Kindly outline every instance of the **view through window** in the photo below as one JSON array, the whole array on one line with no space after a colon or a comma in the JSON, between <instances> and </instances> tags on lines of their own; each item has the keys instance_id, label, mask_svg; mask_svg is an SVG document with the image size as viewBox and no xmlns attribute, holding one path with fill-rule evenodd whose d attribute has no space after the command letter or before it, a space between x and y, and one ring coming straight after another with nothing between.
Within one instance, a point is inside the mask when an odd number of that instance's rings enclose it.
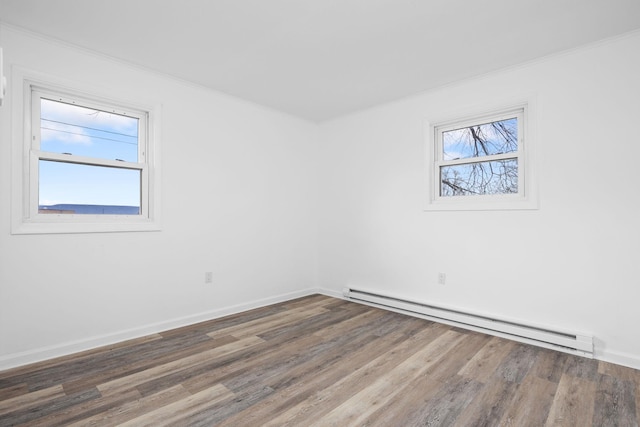
<instances>
[{"instance_id":1,"label":"view through window","mask_svg":"<svg viewBox=\"0 0 640 427\"><path fill-rule=\"evenodd\" d=\"M141 215L142 169L140 161L144 158L141 142L141 117L103 107L86 105L79 101L35 92L34 104L40 109L38 130L40 138L33 138L38 144L38 214L50 214Z\"/></svg>"},{"instance_id":2,"label":"view through window","mask_svg":"<svg viewBox=\"0 0 640 427\"><path fill-rule=\"evenodd\" d=\"M440 167L440 196L446 197L453 196L485 195L496 194L518 194L518 189L518 116L449 130L441 131L441 147L442 163Z\"/></svg>"},{"instance_id":3,"label":"view through window","mask_svg":"<svg viewBox=\"0 0 640 427\"><path fill-rule=\"evenodd\" d=\"M464 117L430 124L427 149L428 159L428 196L425 210L492 210L537 209L537 202L533 156L535 140L532 130L531 122L535 116L535 101L530 100L524 103L500 109L495 109Z\"/></svg>"}]
</instances>

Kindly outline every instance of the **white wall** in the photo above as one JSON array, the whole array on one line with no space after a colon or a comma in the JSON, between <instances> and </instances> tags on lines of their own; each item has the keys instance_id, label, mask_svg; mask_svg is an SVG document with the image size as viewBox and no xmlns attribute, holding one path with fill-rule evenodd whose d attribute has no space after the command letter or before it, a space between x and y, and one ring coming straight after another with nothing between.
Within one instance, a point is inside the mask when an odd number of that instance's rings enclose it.
<instances>
[{"instance_id":1,"label":"white wall","mask_svg":"<svg viewBox=\"0 0 640 427\"><path fill-rule=\"evenodd\" d=\"M6 63L109 89L114 97L163 104L162 167L163 230L159 232L59 235L10 235L10 108L0 108L0 369L296 296L319 287L334 293L349 285L359 285L416 299L594 333L599 357L640 368L640 341L637 336L640 262L639 185L636 158L640 157L637 125L640 114L640 33L422 94L318 126L242 101L2 26L0 36ZM425 212L424 160L426 120L525 97L536 100L537 165L540 209L533 211L458 212ZM214 272L214 286L203 284L205 270ZM447 272L447 286L436 285L437 272Z\"/></svg>"},{"instance_id":2,"label":"white wall","mask_svg":"<svg viewBox=\"0 0 640 427\"><path fill-rule=\"evenodd\" d=\"M6 72L15 66L107 90L114 98L149 104L162 103L162 232L48 235L10 235L10 138L11 92L0 110L0 369L142 334L296 296L316 287L316 177L317 125L234 98L113 61L94 54L34 37L6 26L0 29L0 44L4 48ZM204 271L213 271L214 284L204 285Z\"/></svg>"},{"instance_id":3,"label":"white wall","mask_svg":"<svg viewBox=\"0 0 640 427\"><path fill-rule=\"evenodd\" d=\"M321 156L328 172L322 175L319 259L320 284L337 292L350 284L424 301L590 333L596 337L596 356L640 368L640 190L639 167L640 151L640 32L621 38L442 88L333 121L323 126ZM425 123L435 118L524 98L535 100L537 117L535 126L540 209L534 211L424 212ZM447 285L437 285L437 272L447 273Z\"/></svg>"}]
</instances>

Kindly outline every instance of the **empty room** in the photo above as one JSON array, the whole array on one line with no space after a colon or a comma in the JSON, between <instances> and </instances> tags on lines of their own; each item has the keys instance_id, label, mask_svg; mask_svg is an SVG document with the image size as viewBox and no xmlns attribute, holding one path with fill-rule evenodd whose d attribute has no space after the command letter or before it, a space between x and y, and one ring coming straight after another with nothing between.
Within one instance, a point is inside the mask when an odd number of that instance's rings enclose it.
<instances>
[{"instance_id":1,"label":"empty room","mask_svg":"<svg viewBox=\"0 0 640 427\"><path fill-rule=\"evenodd\" d=\"M640 3L636 0L233 0L0 0L0 426L159 426L639 426L640 415Z\"/></svg>"}]
</instances>

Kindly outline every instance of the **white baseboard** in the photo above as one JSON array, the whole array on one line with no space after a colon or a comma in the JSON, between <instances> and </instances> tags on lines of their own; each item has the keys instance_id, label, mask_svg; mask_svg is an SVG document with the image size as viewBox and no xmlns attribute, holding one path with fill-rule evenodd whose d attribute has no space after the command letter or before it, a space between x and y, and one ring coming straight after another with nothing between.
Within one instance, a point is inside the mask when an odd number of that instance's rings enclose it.
<instances>
[{"instance_id":1,"label":"white baseboard","mask_svg":"<svg viewBox=\"0 0 640 427\"><path fill-rule=\"evenodd\" d=\"M339 292L331 289L323 288L317 288L311 293L317 293L332 297L343 299L343 295L342 292Z\"/></svg>"},{"instance_id":2,"label":"white baseboard","mask_svg":"<svg viewBox=\"0 0 640 427\"><path fill-rule=\"evenodd\" d=\"M600 351L596 348L595 358L603 361L636 369L640 369L640 356L631 354L613 351L608 350Z\"/></svg>"},{"instance_id":3,"label":"white baseboard","mask_svg":"<svg viewBox=\"0 0 640 427\"><path fill-rule=\"evenodd\" d=\"M288 293L214 310L125 330L113 333L31 350L23 352L15 353L0 357L0 371L22 366L50 359L138 338L176 328L190 325L200 322L210 320L245 311L287 301L317 293L336 298L343 298L342 292L324 288L309 288L304 290ZM594 357L600 360L640 370L640 356L607 350L603 351L596 346Z\"/></svg>"},{"instance_id":4,"label":"white baseboard","mask_svg":"<svg viewBox=\"0 0 640 427\"><path fill-rule=\"evenodd\" d=\"M133 328L112 333L35 349L17 353L10 354L0 357L0 371L18 367L104 346L110 345L132 339L138 338L172 329L222 317L241 312L274 304L318 293L326 294L323 289L311 288L305 290L293 292L209 311Z\"/></svg>"}]
</instances>

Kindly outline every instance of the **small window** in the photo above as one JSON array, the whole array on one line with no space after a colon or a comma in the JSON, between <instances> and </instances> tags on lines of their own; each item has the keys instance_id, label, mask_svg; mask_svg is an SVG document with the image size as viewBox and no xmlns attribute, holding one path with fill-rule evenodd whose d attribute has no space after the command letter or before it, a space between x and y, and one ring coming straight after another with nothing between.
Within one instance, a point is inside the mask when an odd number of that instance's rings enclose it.
<instances>
[{"instance_id":1,"label":"small window","mask_svg":"<svg viewBox=\"0 0 640 427\"><path fill-rule=\"evenodd\" d=\"M490 114L436 124L430 128L431 135L429 151L431 155L430 161L431 195L428 209L515 209L532 207L532 186L528 153L525 140L527 110L524 106Z\"/></svg>"},{"instance_id":2,"label":"small window","mask_svg":"<svg viewBox=\"0 0 640 427\"><path fill-rule=\"evenodd\" d=\"M146 181L146 113L94 103L34 88L32 94L32 155L38 162L37 170L32 171L34 192L38 194L37 215L55 213L69 215L144 215L143 196L145 192L141 185Z\"/></svg>"},{"instance_id":3,"label":"small window","mask_svg":"<svg viewBox=\"0 0 640 427\"><path fill-rule=\"evenodd\" d=\"M19 223L14 225L14 233L47 233L157 230L155 171L153 167L154 145L152 138L152 111L129 106L24 80L24 92L25 136L23 174L24 180L20 189L23 202Z\"/></svg>"}]
</instances>

